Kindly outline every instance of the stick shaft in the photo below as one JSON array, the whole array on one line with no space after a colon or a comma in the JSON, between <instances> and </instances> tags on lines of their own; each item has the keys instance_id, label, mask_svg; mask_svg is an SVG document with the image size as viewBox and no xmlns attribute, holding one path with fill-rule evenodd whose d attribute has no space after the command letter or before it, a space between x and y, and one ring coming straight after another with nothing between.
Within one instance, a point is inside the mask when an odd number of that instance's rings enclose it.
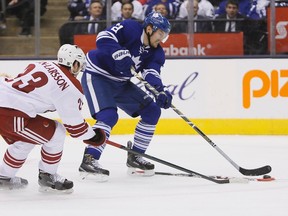
<instances>
[{"instance_id":1,"label":"stick shaft","mask_svg":"<svg viewBox=\"0 0 288 216\"><path fill-rule=\"evenodd\" d=\"M241 167L235 162L225 153L203 132L194 124L178 109L172 104L171 103L171 108L187 123L213 147L215 149L230 163L241 173L244 175L247 175L252 176L266 174L270 172L271 171L271 167L267 165L266 166L254 169L246 169ZM131 70L132 74L141 82L155 95L159 95L159 92L145 80L133 70Z\"/></svg>"},{"instance_id":2,"label":"stick shaft","mask_svg":"<svg viewBox=\"0 0 288 216\"><path fill-rule=\"evenodd\" d=\"M133 154L139 155L143 157L147 158L154 161L165 165L179 170L187 173L196 177L202 178L207 180L210 181L220 184L230 183L229 180L220 180L214 179L202 174L196 172L185 168L169 162L152 156L147 154L139 153L118 143L114 142L110 140L107 140L106 143L110 145L121 149Z\"/></svg>"}]
</instances>

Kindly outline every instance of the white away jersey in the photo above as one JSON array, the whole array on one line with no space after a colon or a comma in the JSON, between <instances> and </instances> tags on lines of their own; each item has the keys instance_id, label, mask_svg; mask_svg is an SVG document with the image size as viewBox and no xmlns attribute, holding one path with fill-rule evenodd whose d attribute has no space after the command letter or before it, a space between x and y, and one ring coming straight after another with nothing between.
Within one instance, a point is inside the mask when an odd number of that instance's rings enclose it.
<instances>
[{"instance_id":1,"label":"white away jersey","mask_svg":"<svg viewBox=\"0 0 288 216\"><path fill-rule=\"evenodd\" d=\"M70 73L68 69L54 63L48 62L36 62L38 63L29 64L23 73L19 74L15 79L3 78L0 81L0 107L10 108L22 111L31 117L34 117L38 114L42 114L48 111L57 111L65 127L72 137L82 139L82 140L89 139L95 135L94 131L88 125L82 116L81 111L83 104L83 94L80 82Z\"/></svg>"}]
</instances>

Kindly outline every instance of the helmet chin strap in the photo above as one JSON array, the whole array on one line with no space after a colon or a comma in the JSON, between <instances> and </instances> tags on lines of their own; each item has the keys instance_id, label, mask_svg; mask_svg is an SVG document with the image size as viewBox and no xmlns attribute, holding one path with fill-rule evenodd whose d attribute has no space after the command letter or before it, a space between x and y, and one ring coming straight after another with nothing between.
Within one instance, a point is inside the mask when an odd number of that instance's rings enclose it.
<instances>
[{"instance_id":1,"label":"helmet chin strap","mask_svg":"<svg viewBox=\"0 0 288 216\"><path fill-rule=\"evenodd\" d=\"M149 46L152 47L151 44L151 43L150 39L153 34L155 32L152 32L152 34L148 33L146 29L145 28L145 32L147 36Z\"/></svg>"}]
</instances>

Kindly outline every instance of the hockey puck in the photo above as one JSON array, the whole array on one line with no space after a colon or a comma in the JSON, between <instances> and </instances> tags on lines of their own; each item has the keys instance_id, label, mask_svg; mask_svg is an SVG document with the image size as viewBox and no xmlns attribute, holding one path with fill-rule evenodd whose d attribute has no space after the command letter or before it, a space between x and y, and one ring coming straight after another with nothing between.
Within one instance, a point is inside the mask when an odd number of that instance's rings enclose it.
<instances>
[{"instance_id":1,"label":"hockey puck","mask_svg":"<svg viewBox=\"0 0 288 216\"><path fill-rule=\"evenodd\" d=\"M270 179L272 177L269 175L265 175L264 174L263 179Z\"/></svg>"},{"instance_id":2,"label":"hockey puck","mask_svg":"<svg viewBox=\"0 0 288 216\"><path fill-rule=\"evenodd\" d=\"M274 181L275 179L276 178L269 176L271 175L264 175L263 178L258 178L257 181L266 182Z\"/></svg>"}]
</instances>

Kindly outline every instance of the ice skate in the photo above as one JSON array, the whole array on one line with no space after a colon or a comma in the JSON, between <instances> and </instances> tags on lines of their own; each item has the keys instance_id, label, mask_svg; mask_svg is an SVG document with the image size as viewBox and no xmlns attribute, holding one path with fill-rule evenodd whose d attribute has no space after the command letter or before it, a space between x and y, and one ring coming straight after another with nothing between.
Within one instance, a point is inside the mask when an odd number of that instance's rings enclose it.
<instances>
[{"instance_id":1,"label":"ice skate","mask_svg":"<svg viewBox=\"0 0 288 216\"><path fill-rule=\"evenodd\" d=\"M108 181L109 175L109 170L103 169L99 163L98 160L94 159L92 155L88 154L84 154L84 156L81 164L79 168L80 175L82 180L88 179L94 180L98 182L103 182Z\"/></svg>"},{"instance_id":2,"label":"ice skate","mask_svg":"<svg viewBox=\"0 0 288 216\"><path fill-rule=\"evenodd\" d=\"M127 173L130 175L135 175L148 176L152 176L155 174L154 169L155 165L147 161L141 156L133 154L128 152L128 155L126 164L128 168L128 169ZM132 145L132 141L128 141L127 145L131 150Z\"/></svg>"},{"instance_id":3,"label":"ice skate","mask_svg":"<svg viewBox=\"0 0 288 216\"><path fill-rule=\"evenodd\" d=\"M0 176L0 190L8 190L21 189L25 188L28 184L28 181L25 179L19 177L15 177L11 178L3 176Z\"/></svg>"},{"instance_id":4,"label":"ice skate","mask_svg":"<svg viewBox=\"0 0 288 216\"><path fill-rule=\"evenodd\" d=\"M42 192L51 192L68 193L72 193L73 191L73 182L68 180L64 177L57 174L52 174L54 175L41 171L40 169L38 177L38 183L40 186L39 191Z\"/></svg>"}]
</instances>

